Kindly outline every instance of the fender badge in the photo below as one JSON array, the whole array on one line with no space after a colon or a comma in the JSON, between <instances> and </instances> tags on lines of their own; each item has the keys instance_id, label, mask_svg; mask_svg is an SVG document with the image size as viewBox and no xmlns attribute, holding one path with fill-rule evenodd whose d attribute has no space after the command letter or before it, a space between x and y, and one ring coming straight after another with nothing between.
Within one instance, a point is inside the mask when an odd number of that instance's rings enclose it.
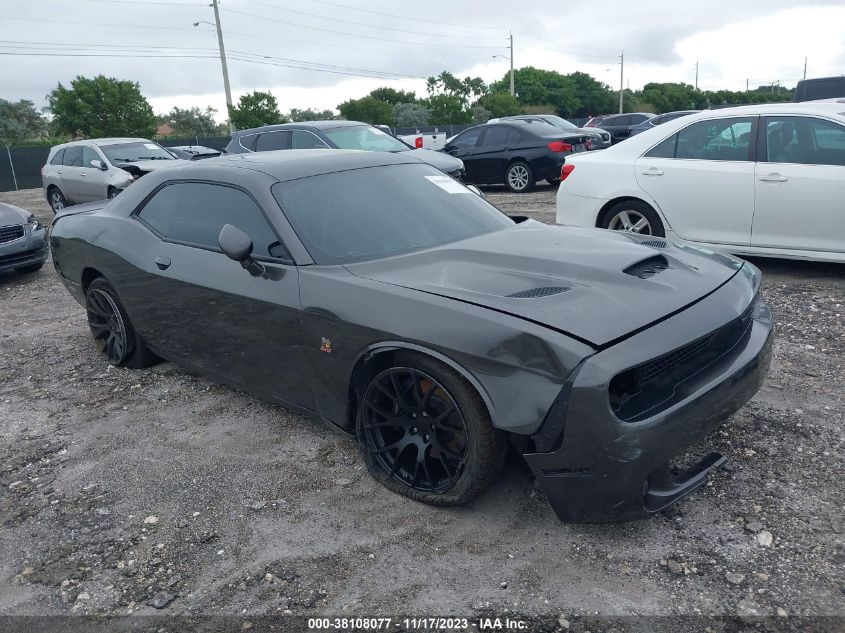
<instances>
[{"instance_id":1,"label":"fender badge","mask_svg":"<svg viewBox=\"0 0 845 633\"><path fill-rule=\"evenodd\" d=\"M332 353L332 343L330 339L322 337L321 342L320 351L327 353Z\"/></svg>"}]
</instances>

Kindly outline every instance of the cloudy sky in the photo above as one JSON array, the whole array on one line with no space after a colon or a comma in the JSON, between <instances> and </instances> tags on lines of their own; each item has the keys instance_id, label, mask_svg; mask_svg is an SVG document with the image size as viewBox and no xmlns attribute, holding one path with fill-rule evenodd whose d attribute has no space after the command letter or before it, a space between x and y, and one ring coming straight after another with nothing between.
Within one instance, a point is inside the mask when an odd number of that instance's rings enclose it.
<instances>
[{"instance_id":1,"label":"cloudy sky","mask_svg":"<svg viewBox=\"0 0 845 633\"><path fill-rule=\"evenodd\" d=\"M620 78L619 54L625 52L625 87L638 88L650 81L694 81L696 60L699 64L699 87L738 89L778 81L790 87L803 75L806 56L808 77L845 74L845 7L842 2L803 0L711 0L668 3L664 0L582 2L489 0L482 3L445 0L409 3L384 0L220 0L220 16L228 57L233 97L256 89L273 91L283 112L293 107L335 108L338 103L384 85L425 93L423 78L447 69L460 76L480 76L488 82L502 77L509 70L507 32L513 31L515 67L531 65L564 73L581 70L618 89ZM216 36L211 24L215 18L207 0L0 0L0 53L6 58L0 81L0 98L11 100L26 98L43 107L46 94L60 82L67 83L76 76L102 74L137 81L157 112L168 111L173 105L225 108Z\"/></svg>"}]
</instances>

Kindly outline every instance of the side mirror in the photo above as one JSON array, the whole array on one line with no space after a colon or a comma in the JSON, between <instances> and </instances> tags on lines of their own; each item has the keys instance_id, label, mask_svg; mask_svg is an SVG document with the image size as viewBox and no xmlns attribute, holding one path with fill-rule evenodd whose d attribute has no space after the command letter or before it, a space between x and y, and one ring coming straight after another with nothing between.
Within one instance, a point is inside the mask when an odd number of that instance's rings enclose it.
<instances>
[{"instance_id":1,"label":"side mirror","mask_svg":"<svg viewBox=\"0 0 845 633\"><path fill-rule=\"evenodd\" d=\"M103 171L107 170L107 167L98 159L93 159L90 161L90 165L95 168Z\"/></svg>"},{"instance_id":2,"label":"side mirror","mask_svg":"<svg viewBox=\"0 0 845 633\"><path fill-rule=\"evenodd\" d=\"M222 227L218 239L219 245L224 254L231 259L240 263L242 267L254 276L260 276L264 274L265 270L264 266L252 258L253 243L249 236L241 230L231 224L227 224Z\"/></svg>"}]
</instances>

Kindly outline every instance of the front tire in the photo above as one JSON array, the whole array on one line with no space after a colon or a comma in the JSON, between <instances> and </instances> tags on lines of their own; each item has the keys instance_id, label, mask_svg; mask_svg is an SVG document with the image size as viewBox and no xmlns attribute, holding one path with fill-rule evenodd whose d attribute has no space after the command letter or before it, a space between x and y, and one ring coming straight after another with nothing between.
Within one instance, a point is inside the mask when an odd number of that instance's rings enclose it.
<instances>
[{"instance_id":1,"label":"front tire","mask_svg":"<svg viewBox=\"0 0 845 633\"><path fill-rule=\"evenodd\" d=\"M67 201L61 191L58 187L53 186L48 191L48 200L51 208L56 215L67 206L68 206Z\"/></svg>"},{"instance_id":2,"label":"front tire","mask_svg":"<svg viewBox=\"0 0 845 633\"><path fill-rule=\"evenodd\" d=\"M373 377L360 400L357 418L357 432L360 446L370 474L389 490L415 500L435 506L451 506L465 504L484 492L500 473L506 454L506 438L503 432L493 428L487 409L478 393L464 378L446 365L424 356L407 354L397 357L395 366L383 370Z\"/></svg>"},{"instance_id":3,"label":"front tire","mask_svg":"<svg viewBox=\"0 0 845 633\"><path fill-rule=\"evenodd\" d=\"M606 229L632 232L644 235L652 235L658 237L665 237L665 230L659 217L652 207L639 200L628 200L616 204L603 215L598 226Z\"/></svg>"},{"instance_id":4,"label":"front tire","mask_svg":"<svg viewBox=\"0 0 845 633\"><path fill-rule=\"evenodd\" d=\"M533 172L528 164L521 162L514 162L508 167L505 177L505 181L510 190L515 193L521 193L529 191L534 187L536 183Z\"/></svg>"},{"instance_id":5,"label":"front tire","mask_svg":"<svg viewBox=\"0 0 845 633\"><path fill-rule=\"evenodd\" d=\"M86 289L86 305L89 327L97 347L111 365L132 368L143 368L154 364L159 360L146 346L143 340L134 328L114 289L104 278L100 277L92 281Z\"/></svg>"}]
</instances>

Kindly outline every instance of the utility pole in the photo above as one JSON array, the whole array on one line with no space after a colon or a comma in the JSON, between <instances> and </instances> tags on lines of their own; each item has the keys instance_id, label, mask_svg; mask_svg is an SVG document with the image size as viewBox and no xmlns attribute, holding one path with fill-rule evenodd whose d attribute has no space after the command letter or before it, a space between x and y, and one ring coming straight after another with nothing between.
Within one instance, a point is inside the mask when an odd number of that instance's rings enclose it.
<instances>
[{"instance_id":1,"label":"utility pole","mask_svg":"<svg viewBox=\"0 0 845 633\"><path fill-rule=\"evenodd\" d=\"M619 100L619 114L623 113L623 97L624 75L624 52L620 54L620 77Z\"/></svg>"},{"instance_id":2,"label":"utility pole","mask_svg":"<svg viewBox=\"0 0 845 633\"><path fill-rule=\"evenodd\" d=\"M218 41L224 84L225 94L227 106L227 119L229 122L230 133L234 133L235 129L230 117L230 111L233 106L230 87L227 65L218 5L218 0L212 0L212 5L214 12Z\"/></svg>"},{"instance_id":3,"label":"utility pole","mask_svg":"<svg viewBox=\"0 0 845 633\"><path fill-rule=\"evenodd\" d=\"M749 90L749 78L747 78L746 81L746 92L750 91Z\"/></svg>"},{"instance_id":4,"label":"utility pole","mask_svg":"<svg viewBox=\"0 0 845 633\"><path fill-rule=\"evenodd\" d=\"M803 75L803 79L806 79L807 69L807 56L805 56L804 66Z\"/></svg>"},{"instance_id":5,"label":"utility pole","mask_svg":"<svg viewBox=\"0 0 845 633\"><path fill-rule=\"evenodd\" d=\"M509 46L510 50L510 92L511 96L515 96L514 69L514 58L513 39L512 30L509 34L509 38L510 42Z\"/></svg>"},{"instance_id":6,"label":"utility pole","mask_svg":"<svg viewBox=\"0 0 845 633\"><path fill-rule=\"evenodd\" d=\"M698 87L699 69L699 62L700 61L696 60L695 71L695 90L698 91Z\"/></svg>"}]
</instances>

